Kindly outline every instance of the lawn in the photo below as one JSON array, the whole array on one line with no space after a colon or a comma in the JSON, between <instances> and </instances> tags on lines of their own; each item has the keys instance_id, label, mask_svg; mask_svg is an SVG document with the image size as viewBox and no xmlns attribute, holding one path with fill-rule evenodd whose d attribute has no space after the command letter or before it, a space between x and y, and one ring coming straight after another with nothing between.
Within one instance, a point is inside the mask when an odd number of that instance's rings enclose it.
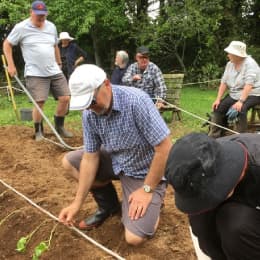
<instances>
[{"instance_id":1,"label":"lawn","mask_svg":"<svg viewBox=\"0 0 260 260\"><path fill-rule=\"evenodd\" d=\"M174 138L180 137L182 135L192 131L207 131L207 127L202 128L203 121L193 116L194 115L207 119L206 113L211 111L211 105L214 100L216 96L216 90L209 89L209 90L202 89L198 87L183 87L180 98L180 103L179 107L185 111L181 111L182 120L180 121L169 122L169 112L165 112L163 116L171 129L174 133ZM1 113L0 118L0 125L26 125L32 127L33 123L30 121L23 121L17 120L11 99L8 97L6 89L1 89L0 96L0 109ZM81 113L77 111L71 111L66 118L66 124L75 129L79 130L81 127ZM21 94L20 92L16 92L14 96L15 101L18 113L21 108L32 108L32 104L29 99L25 94ZM55 110L56 104L55 100L50 96L45 106L44 113L53 124L53 115ZM193 115L190 115L191 112Z\"/></svg>"},{"instance_id":2,"label":"lawn","mask_svg":"<svg viewBox=\"0 0 260 260\"><path fill-rule=\"evenodd\" d=\"M180 103L179 107L183 110L181 114L182 121L177 121L169 122L168 118L169 118L165 112L164 117L170 128L174 139L176 139L184 135L194 131L199 132L207 132L208 127L202 127L204 121L196 117L204 118L202 119L207 119L206 113L211 113L211 107L212 103L215 99L217 94L217 90L207 89L207 90L196 87L186 87L182 89L180 99Z\"/></svg>"}]
</instances>

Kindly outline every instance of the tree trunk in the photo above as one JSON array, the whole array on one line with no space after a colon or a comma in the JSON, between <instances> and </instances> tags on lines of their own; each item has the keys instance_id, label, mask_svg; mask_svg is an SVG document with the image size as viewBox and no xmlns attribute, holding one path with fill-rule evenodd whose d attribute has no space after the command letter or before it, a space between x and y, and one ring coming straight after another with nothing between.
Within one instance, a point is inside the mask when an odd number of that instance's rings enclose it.
<instances>
[{"instance_id":1,"label":"tree trunk","mask_svg":"<svg viewBox=\"0 0 260 260\"><path fill-rule=\"evenodd\" d=\"M90 33L91 33L91 36L93 43L94 54L95 62L96 65L102 67L102 63L99 53L98 38L95 32L95 29L93 28Z\"/></svg>"}]
</instances>

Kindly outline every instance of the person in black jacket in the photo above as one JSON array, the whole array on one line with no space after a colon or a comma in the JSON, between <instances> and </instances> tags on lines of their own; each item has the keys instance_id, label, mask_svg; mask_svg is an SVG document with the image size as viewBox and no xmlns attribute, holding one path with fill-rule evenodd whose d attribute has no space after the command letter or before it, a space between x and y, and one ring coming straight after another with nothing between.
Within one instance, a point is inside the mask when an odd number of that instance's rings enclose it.
<instances>
[{"instance_id":1,"label":"person in black jacket","mask_svg":"<svg viewBox=\"0 0 260 260\"><path fill-rule=\"evenodd\" d=\"M75 39L70 36L68 32L61 32L59 36L59 40L60 40L59 46L62 64L62 70L67 80L68 80L75 68L77 66L87 59L87 53L77 45L77 43L73 41Z\"/></svg>"},{"instance_id":2,"label":"person in black jacket","mask_svg":"<svg viewBox=\"0 0 260 260\"><path fill-rule=\"evenodd\" d=\"M129 57L127 52L123 50L119 50L121 51L117 51L115 59L115 65L116 65L112 73L111 78L111 83L117 85L124 85L123 81L122 83L122 78L124 75L129 65Z\"/></svg>"},{"instance_id":3,"label":"person in black jacket","mask_svg":"<svg viewBox=\"0 0 260 260\"><path fill-rule=\"evenodd\" d=\"M260 134L246 133L228 136L216 139L200 133L192 133L178 140L173 146L169 155L166 166L166 177L169 183L173 186L175 193L175 202L178 209L188 214L189 221L194 235L198 237L199 245L204 253L214 260L243 260L260 259Z\"/></svg>"}]
</instances>

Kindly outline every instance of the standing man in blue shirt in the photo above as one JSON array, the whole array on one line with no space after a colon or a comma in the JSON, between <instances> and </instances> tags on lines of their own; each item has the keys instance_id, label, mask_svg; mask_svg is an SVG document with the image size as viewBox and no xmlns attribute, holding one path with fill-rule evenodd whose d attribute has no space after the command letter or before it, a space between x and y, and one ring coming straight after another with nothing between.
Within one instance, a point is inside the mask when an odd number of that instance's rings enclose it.
<instances>
[{"instance_id":1,"label":"standing man in blue shirt","mask_svg":"<svg viewBox=\"0 0 260 260\"><path fill-rule=\"evenodd\" d=\"M46 19L48 12L45 3L41 1L34 1L31 8L30 17L15 25L15 26L4 42L3 46L3 50L7 60L8 66L8 71L11 77L17 74L17 72L13 57L13 46L20 45L25 63L24 75L26 82L26 86L31 95L42 110L46 101L50 90L55 98L58 102L56 113L54 117L55 127L59 134L63 137L72 137L73 135L64 128L64 118L68 110L70 98L70 93L66 79L61 70L61 60L58 45L58 40L56 26ZM39 111L35 107L32 114L35 128L35 140L39 141L43 139L43 130L42 117Z\"/></svg>"},{"instance_id":2,"label":"standing man in blue shirt","mask_svg":"<svg viewBox=\"0 0 260 260\"><path fill-rule=\"evenodd\" d=\"M74 201L60 212L59 220L68 225L73 225L75 216L79 211L89 191L91 191L98 205L98 209L95 214L79 223L79 229L90 229L99 225L112 214L119 212L120 204L114 187L111 181L113 179L120 179L122 187L122 219L125 229L125 238L128 243L134 245L139 245L155 233L159 220L160 210L166 190L166 183L163 176L167 157L172 144L169 136L170 132L151 99L146 93L135 88L111 85L102 69L94 65L88 64L77 67L71 76L69 83L72 96L69 108L76 110L83 110L84 151L72 151L63 158L63 165L80 182Z\"/></svg>"}]
</instances>

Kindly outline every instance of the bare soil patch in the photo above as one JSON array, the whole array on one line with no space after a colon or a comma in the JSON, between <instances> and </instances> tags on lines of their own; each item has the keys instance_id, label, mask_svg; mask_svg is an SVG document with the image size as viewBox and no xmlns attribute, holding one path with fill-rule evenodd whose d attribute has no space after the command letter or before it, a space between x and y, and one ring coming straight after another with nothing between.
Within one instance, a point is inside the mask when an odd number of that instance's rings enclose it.
<instances>
[{"instance_id":1,"label":"bare soil patch","mask_svg":"<svg viewBox=\"0 0 260 260\"><path fill-rule=\"evenodd\" d=\"M63 170L60 161L66 151L60 147L45 141L37 143L33 140L33 131L30 127L18 126L5 126L0 128L0 179L14 188L57 217L60 210L73 200L77 185L75 181L67 176ZM177 210L174 205L172 188L168 187L165 202L165 206L162 211L159 228L155 236L142 246L135 248L127 245L124 240L123 229L119 215L111 217L100 227L85 234L126 259L161 259L192 260L196 259L189 232L186 216ZM13 211L19 210L7 219L0 227L0 259L28 259L32 257L34 247L42 241L48 239L50 233L56 222L18 196L0 183L0 221ZM50 249L43 254L41 259L113 259L113 258L71 230L59 223L56 229L52 240ZM26 236L45 220L46 221L31 239L25 252L21 254L16 251L16 243L22 236ZM79 215L78 220L95 211L96 205L90 194ZM81 133L72 140L65 140L73 147L81 146L82 142ZM116 187L120 195L120 183L115 182ZM53 137L49 132L48 137Z\"/></svg>"}]
</instances>

